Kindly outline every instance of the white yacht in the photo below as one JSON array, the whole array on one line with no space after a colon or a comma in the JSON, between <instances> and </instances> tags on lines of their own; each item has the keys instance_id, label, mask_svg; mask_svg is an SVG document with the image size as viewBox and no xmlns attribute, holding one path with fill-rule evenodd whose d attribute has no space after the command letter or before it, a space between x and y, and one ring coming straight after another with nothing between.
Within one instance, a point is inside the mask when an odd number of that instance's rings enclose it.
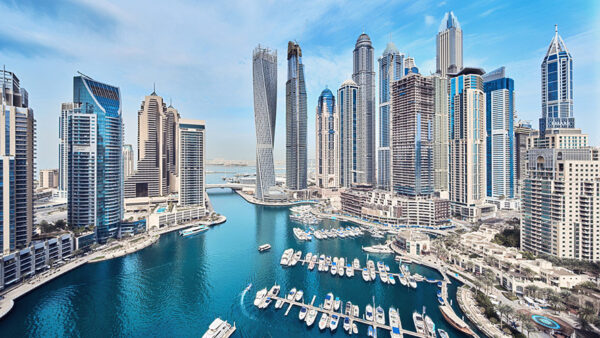
<instances>
[{"instance_id":1,"label":"white yacht","mask_svg":"<svg viewBox=\"0 0 600 338\"><path fill-rule=\"evenodd\" d=\"M264 309L268 307L271 303L272 302L272 298L268 296L260 303L259 307L260 309Z\"/></svg>"},{"instance_id":2,"label":"white yacht","mask_svg":"<svg viewBox=\"0 0 600 338\"><path fill-rule=\"evenodd\" d=\"M321 330L325 330L323 329L327 328L329 319L327 313L323 312L325 313L322 313L319 323L319 329Z\"/></svg>"},{"instance_id":3,"label":"white yacht","mask_svg":"<svg viewBox=\"0 0 600 338\"><path fill-rule=\"evenodd\" d=\"M292 258L288 264L290 266L295 266L297 264L300 259L302 255L302 251L300 250L296 252L295 252Z\"/></svg>"},{"instance_id":4,"label":"white yacht","mask_svg":"<svg viewBox=\"0 0 600 338\"><path fill-rule=\"evenodd\" d=\"M318 313L314 308L310 310L309 310L307 315L306 316L306 324L308 327L312 326L318 314Z\"/></svg>"},{"instance_id":5,"label":"white yacht","mask_svg":"<svg viewBox=\"0 0 600 338\"><path fill-rule=\"evenodd\" d=\"M346 267L346 275L349 277L353 277L354 275L354 269L348 262L348 265Z\"/></svg>"},{"instance_id":6,"label":"white yacht","mask_svg":"<svg viewBox=\"0 0 600 338\"><path fill-rule=\"evenodd\" d=\"M226 321L219 319L221 318L216 318L210 325L208 330L203 334L202 338L228 338L234 333L236 329L235 324L233 326Z\"/></svg>"},{"instance_id":7,"label":"white yacht","mask_svg":"<svg viewBox=\"0 0 600 338\"><path fill-rule=\"evenodd\" d=\"M287 300L292 301L293 301L296 294L297 290L296 288L292 288L289 292L286 297Z\"/></svg>"},{"instance_id":8,"label":"white yacht","mask_svg":"<svg viewBox=\"0 0 600 338\"><path fill-rule=\"evenodd\" d=\"M298 290L296 293L295 298L296 302L302 301L301 300L303 296L303 292L302 290Z\"/></svg>"},{"instance_id":9,"label":"white yacht","mask_svg":"<svg viewBox=\"0 0 600 338\"><path fill-rule=\"evenodd\" d=\"M290 249L285 250L282 255L282 257L280 263L282 265L287 266L289 262L291 257L293 254L294 250L290 248Z\"/></svg>"},{"instance_id":10,"label":"white yacht","mask_svg":"<svg viewBox=\"0 0 600 338\"><path fill-rule=\"evenodd\" d=\"M299 315L299 320L304 320L307 314L307 309L304 305L300 310Z\"/></svg>"},{"instance_id":11,"label":"white yacht","mask_svg":"<svg viewBox=\"0 0 600 338\"><path fill-rule=\"evenodd\" d=\"M209 230L209 228L205 225L197 225L180 231L179 234L184 237L190 236Z\"/></svg>"},{"instance_id":12,"label":"white yacht","mask_svg":"<svg viewBox=\"0 0 600 338\"><path fill-rule=\"evenodd\" d=\"M392 307L388 310L389 321L391 329L391 338L399 338L403 337L402 332L401 334L400 328L401 324L399 315L396 309Z\"/></svg>"},{"instance_id":13,"label":"white yacht","mask_svg":"<svg viewBox=\"0 0 600 338\"><path fill-rule=\"evenodd\" d=\"M338 326L339 322L339 316L336 314L332 314L331 316L331 320L329 325L330 329L332 332L336 330Z\"/></svg>"},{"instance_id":14,"label":"white yacht","mask_svg":"<svg viewBox=\"0 0 600 338\"><path fill-rule=\"evenodd\" d=\"M308 253L307 253L305 258L305 262L310 262L312 258L313 254L310 252Z\"/></svg>"},{"instance_id":15,"label":"white yacht","mask_svg":"<svg viewBox=\"0 0 600 338\"><path fill-rule=\"evenodd\" d=\"M284 303L284 302L281 298L277 300L275 304L275 309L279 309L283 307Z\"/></svg>"},{"instance_id":16,"label":"white yacht","mask_svg":"<svg viewBox=\"0 0 600 338\"><path fill-rule=\"evenodd\" d=\"M443 329L439 329L437 330L441 338L449 338L449 334L444 330Z\"/></svg>"},{"instance_id":17,"label":"white yacht","mask_svg":"<svg viewBox=\"0 0 600 338\"><path fill-rule=\"evenodd\" d=\"M371 280L370 278L370 274L368 269L367 268L363 268L362 271L362 277L365 282L369 282Z\"/></svg>"},{"instance_id":18,"label":"white yacht","mask_svg":"<svg viewBox=\"0 0 600 338\"><path fill-rule=\"evenodd\" d=\"M417 288L417 284L416 281L413 276L409 276L408 278L408 282L410 286L410 287L415 289Z\"/></svg>"},{"instance_id":19,"label":"white yacht","mask_svg":"<svg viewBox=\"0 0 600 338\"><path fill-rule=\"evenodd\" d=\"M261 252L267 251L271 249L271 245L269 244L263 244L258 247L258 251Z\"/></svg>"},{"instance_id":20,"label":"white yacht","mask_svg":"<svg viewBox=\"0 0 600 338\"><path fill-rule=\"evenodd\" d=\"M425 324L423 318L423 316L419 313L415 311L414 313L413 311L413 320L416 331L421 334L425 334Z\"/></svg>"},{"instance_id":21,"label":"white yacht","mask_svg":"<svg viewBox=\"0 0 600 338\"><path fill-rule=\"evenodd\" d=\"M397 284L396 283L394 276L391 274L388 275L388 280L389 284L393 285Z\"/></svg>"},{"instance_id":22,"label":"white yacht","mask_svg":"<svg viewBox=\"0 0 600 338\"><path fill-rule=\"evenodd\" d=\"M334 310L337 311L339 310L341 305L341 301L339 297L336 297L334 301Z\"/></svg>"},{"instance_id":23,"label":"white yacht","mask_svg":"<svg viewBox=\"0 0 600 338\"><path fill-rule=\"evenodd\" d=\"M352 313L353 317L354 317L358 318L359 316L359 306L357 305L353 305L353 309Z\"/></svg>"},{"instance_id":24,"label":"white yacht","mask_svg":"<svg viewBox=\"0 0 600 338\"><path fill-rule=\"evenodd\" d=\"M352 329L352 322L348 316L344 317L343 326L344 330L348 332Z\"/></svg>"},{"instance_id":25,"label":"white yacht","mask_svg":"<svg viewBox=\"0 0 600 338\"><path fill-rule=\"evenodd\" d=\"M368 321L373 321L373 309L371 305L369 303L366 307L365 314L365 319Z\"/></svg>"},{"instance_id":26,"label":"white yacht","mask_svg":"<svg viewBox=\"0 0 600 338\"><path fill-rule=\"evenodd\" d=\"M265 287L257 292L254 302L254 305L258 307L262 302L265 297L266 297L268 291Z\"/></svg>"},{"instance_id":27,"label":"white yacht","mask_svg":"<svg viewBox=\"0 0 600 338\"><path fill-rule=\"evenodd\" d=\"M385 325L385 313L382 307L380 306L379 305L376 309L375 315L376 319L376 322L381 325Z\"/></svg>"},{"instance_id":28,"label":"white yacht","mask_svg":"<svg viewBox=\"0 0 600 338\"><path fill-rule=\"evenodd\" d=\"M330 271L331 275L335 276L337 273L337 263L335 262L333 262L331 266L331 270Z\"/></svg>"},{"instance_id":29,"label":"white yacht","mask_svg":"<svg viewBox=\"0 0 600 338\"><path fill-rule=\"evenodd\" d=\"M435 325L431 318L428 316L426 315L424 316L425 320L425 332L428 337L435 338L436 336L436 332Z\"/></svg>"},{"instance_id":30,"label":"white yacht","mask_svg":"<svg viewBox=\"0 0 600 338\"><path fill-rule=\"evenodd\" d=\"M333 295L331 292L327 294L325 298L323 308L326 310L332 310L334 298L333 300Z\"/></svg>"},{"instance_id":31,"label":"white yacht","mask_svg":"<svg viewBox=\"0 0 600 338\"><path fill-rule=\"evenodd\" d=\"M278 296L278 295L280 291L280 285L275 284L269 291L268 295L272 297Z\"/></svg>"},{"instance_id":32,"label":"white yacht","mask_svg":"<svg viewBox=\"0 0 600 338\"><path fill-rule=\"evenodd\" d=\"M360 269L360 260L359 262L358 258L355 258L353 261L353 267L356 269Z\"/></svg>"},{"instance_id":33,"label":"white yacht","mask_svg":"<svg viewBox=\"0 0 600 338\"><path fill-rule=\"evenodd\" d=\"M379 275L382 282L384 283L388 283L388 276L387 272L383 271L380 271Z\"/></svg>"},{"instance_id":34,"label":"white yacht","mask_svg":"<svg viewBox=\"0 0 600 338\"><path fill-rule=\"evenodd\" d=\"M338 269L338 274L341 278L342 277L344 276L344 272L345 262L344 258L340 258L338 261L339 266Z\"/></svg>"}]
</instances>

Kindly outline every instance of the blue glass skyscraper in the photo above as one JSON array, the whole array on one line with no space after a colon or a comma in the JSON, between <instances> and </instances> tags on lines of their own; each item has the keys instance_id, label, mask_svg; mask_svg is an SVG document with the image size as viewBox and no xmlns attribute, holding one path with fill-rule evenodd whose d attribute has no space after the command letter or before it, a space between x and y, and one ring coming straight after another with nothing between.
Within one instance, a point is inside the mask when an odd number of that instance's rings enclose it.
<instances>
[{"instance_id":1,"label":"blue glass skyscraper","mask_svg":"<svg viewBox=\"0 0 600 338\"><path fill-rule=\"evenodd\" d=\"M572 57L558 33L557 27L555 27L555 34L548 49L541 66L542 102L542 116L539 121L540 126L540 135L545 135L546 129L557 128L575 128L575 120L573 114L573 62Z\"/></svg>"},{"instance_id":2,"label":"blue glass skyscraper","mask_svg":"<svg viewBox=\"0 0 600 338\"><path fill-rule=\"evenodd\" d=\"M71 226L94 226L98 242L104 242L110 237L120 236L120 225L123 214L123 167L122 158L123 128L121 110L120 88L96 81L84 75L74 77L72 104L63 104L63 112L61 116L61 153L66 160L61 162L61 171L67 170L68 219Z\"/></svg>"},{"instance_id":3,"label":"blue glass skyscraper","mask_svg":"<svg viewBox=\"0 0 600 338\"><path fill-rule=\"evenodd\" d=\"M514 80L505 76L505 67L483 74L483 86L486 97L486 166L487 196L514 198L516 189L514 133Z\"/></svg>"}]
</instances>

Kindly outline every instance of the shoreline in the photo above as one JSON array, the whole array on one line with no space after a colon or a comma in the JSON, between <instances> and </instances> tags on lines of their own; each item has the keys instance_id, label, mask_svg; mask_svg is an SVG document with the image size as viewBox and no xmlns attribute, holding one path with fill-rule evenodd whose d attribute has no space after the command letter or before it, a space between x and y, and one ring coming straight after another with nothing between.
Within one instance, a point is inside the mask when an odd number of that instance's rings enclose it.
<instances>
[{"instance_id":1,"label":"shoreline","mask_svg":"<svg viewBox=\"0 0 600 338\"><path fill-rule=\"evenodd\" d=\"M118 248L111 248L90 254L84 257L80 257L57 268L52 268L37 275L28 280L21 283L12 288L0 293L0 320L9 313L14 306L16 300L39 287L54 279L78 268L87 263L96 263L101 262L135 253L148 247L158 241L162 235L188 227L192 226L192 224L184 224L155 230L151 230L138 236L134 236L121 243L117 241L116 245L122 246ZM214 221L201 221L204 225L211 226L222 224L226 222L227 218L223 215L219 215L218 219ZM135 243L147 236L145 241L138 243L133 247L127 247L121 249L123 245ZM108 253L116 249L122 250L109 256Z\"/></svg>"},{"instance_id":2,"label":"shoreline","mask_svg":"<svg viewBox=\"0 0 600 338\"><path fill-rule=\"evenodd\" d=\"M232 190L237 194L243 198L247 202L256 205L264 206L277 207L285 207L298 205L309 204L317 204L319 201L311 200L294 201L284 202L266 202L260 201L249 195L244 193L240 190Z\"/></svg>"}]
</instances>

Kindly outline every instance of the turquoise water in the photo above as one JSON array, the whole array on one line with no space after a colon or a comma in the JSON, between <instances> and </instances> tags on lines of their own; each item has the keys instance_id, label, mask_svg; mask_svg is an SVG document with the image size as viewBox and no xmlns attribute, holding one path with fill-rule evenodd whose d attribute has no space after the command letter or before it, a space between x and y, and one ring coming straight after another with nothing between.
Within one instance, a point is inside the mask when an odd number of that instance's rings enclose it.
<instances>
[{"instance_id":1,"label":"turquoise water","mask_svg":"<svg viewBox=\"0 0 600 338\"><path fill-rule=\"evenodd\" d=\"M158 213L162 213L166 211L166 207L161 207L159 208L158 208L156 212Z\"/></svg>"},{"instance_id":2,"label":"turquoise water","mask_svg":"<svg viewBox=\"0 0 600 338\"><path fill-rule=\"evenodd\" d=\"M361 251L361 246L382 242L371 237L305 242L297 242L292 232L292 226L298 226L288 219L288 208L266 208L249 204L237 195L225 190L216 190L209 195L215 209L229 218L227 222L199 235L183 239L175 233L165 235L155 244L137 253L120 258L84 266L52 281L17 300L13 309L0 323L0 337L39 336L80 336L93 337L116 336L144 336L177 337L200 336L216 316L236 323L238 330L234 337L302 337L321 336L317 324L308 329L298 318L298 308L293 309L288 316L284 316L285 309L258 310L252 304L256 290L278 282L284 292L294 287L304 290L307 301L317 294L316 304L320 304L328 291L344 300L360 305L362 314L366 305L374 300L385 309L395 305L399 310L403 327L413 330L412 312L426 306L427 311L438 327L442 327L453 336L461 335L445 322L438 309L436 284L420 283L416 290L397 285L384 285L379 282L366 284L358 274L353 279L336 277L300 266L283 269L278 263L284 249L291 247L303 251L350 258L359 257L363 266L367 255ZM412 264L410 270L436 280L440 277L437 271ZM399 269L392 256L371 256L373 260L383 259L395 272ZM269 242L273 247L268 253L258 253L257 246ZM348 225L337 221L326 221L324 227ZM454 299L458 283L449 286L449 296ZM209 181L215 181L225 174L207 175ZM254 286L246 295L242 292L250 281ZM346 335L341 326L334 335L340 337ZM366 334L366 327L359 325L359 333ZM379 337L386 337L387 333L380 330Z\"/></svg>"}]
</instances>

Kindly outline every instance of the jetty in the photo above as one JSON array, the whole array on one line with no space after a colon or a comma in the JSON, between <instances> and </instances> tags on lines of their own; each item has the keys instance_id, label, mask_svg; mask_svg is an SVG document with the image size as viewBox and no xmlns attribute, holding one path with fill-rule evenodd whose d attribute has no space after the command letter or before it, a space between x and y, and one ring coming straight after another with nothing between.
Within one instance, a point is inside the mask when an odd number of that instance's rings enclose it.
<instances>
[{"instance_id":1,"label":"jetty","mask_svg":"<svg viewBox=\"0 0 600 338\"><path fill-rule=\"evenodd\" d=\"M391 332L392 328L390 325L377 323L374 317L373 322L360 317L355 317L352 315L346 315L341 311L342 307L341 306L339 312L332 309L331 310L327 310L321 307L314 306L313 303L316 296L313 296L313 301L311 304L307 304L293 300L289 300L284 297L274 296L269 297L274 301L283 301L288 307L285 315L287 316L292 308L295 306L302 307L306 307L309 311L313 309L320 315L325 312L330 317L334 314L338 316L342 321L344 317L348 317L355 323L362 324L368 326L372 326L374 330L381 329ZM399 330L401 334L416 337L421 337L425 338L428 337L424 334L402 328L400 320L399 326L400 324Z\"/></svg>"}]
</instances>

